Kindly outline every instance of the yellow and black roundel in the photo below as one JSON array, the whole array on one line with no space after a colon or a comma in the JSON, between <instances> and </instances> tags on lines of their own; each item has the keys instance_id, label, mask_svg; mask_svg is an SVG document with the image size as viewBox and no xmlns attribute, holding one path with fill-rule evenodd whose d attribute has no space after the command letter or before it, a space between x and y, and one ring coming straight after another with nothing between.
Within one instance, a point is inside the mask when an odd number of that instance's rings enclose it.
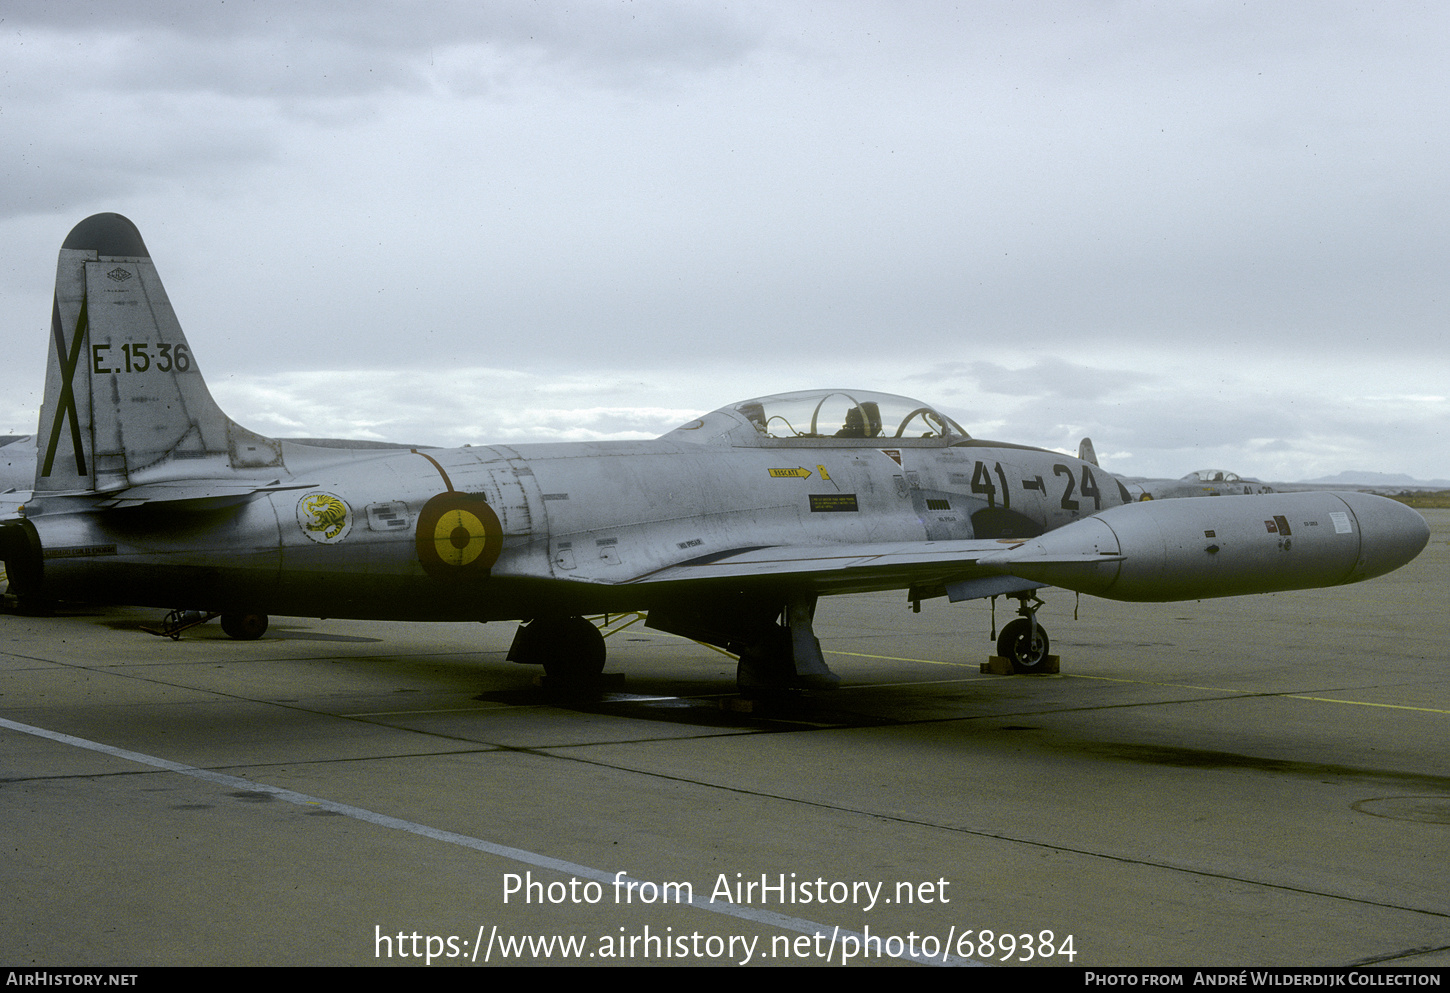
<instances>
[{"instance_id":1,"label":"yellow and black roundel","mask_svg":"<svg viewBox=\"0 0 1450 993\"><path fill-rule=\"evenodd\" d=\"M447 491L432 498L421 509L417 523L416 544L418 557L425 571L438 578L460 579L485 577L500 554L502 543L502 527L497 516L482 495Z\"/></svg>"}]
</instances>

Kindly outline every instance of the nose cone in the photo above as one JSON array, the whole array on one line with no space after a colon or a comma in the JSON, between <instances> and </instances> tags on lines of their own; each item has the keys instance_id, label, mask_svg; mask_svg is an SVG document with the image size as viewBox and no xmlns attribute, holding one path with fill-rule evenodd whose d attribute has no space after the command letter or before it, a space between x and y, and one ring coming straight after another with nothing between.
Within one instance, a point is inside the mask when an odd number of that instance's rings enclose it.
<instances>
[{"instance_id":1,"label":"nose cone","mask_svg":"<svg viewBox=\"0 0 1450 993\"><path fill-rule=\"evenodd\" d=\"M1387 498L1365 493L1342 492L1334 494L1349 507L1359 526L1361 539L1359 560L1351 577L1351 581L1363 580L1388 573L1410 562L1425 548L1429 540L1429 526L1423 517L1410 507Z\"/></svg>"}]
</instances>

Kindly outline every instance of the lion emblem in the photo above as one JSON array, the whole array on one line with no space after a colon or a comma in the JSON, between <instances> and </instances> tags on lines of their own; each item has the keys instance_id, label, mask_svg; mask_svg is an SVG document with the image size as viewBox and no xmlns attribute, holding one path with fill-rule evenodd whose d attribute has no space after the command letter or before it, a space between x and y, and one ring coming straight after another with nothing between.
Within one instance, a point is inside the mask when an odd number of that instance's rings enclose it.
<instances>
[{"instance_id":1,"label":"lion emblem","mask_svg":"<svg viewBox=\"0 0 1450 993\"><path fill-rule=\"evenodd\" d=\"M347 504L339 497L326 493L312 493L301 498L297 506L297 519L303 533L313 541L326 544L335 543L344 539L351 529L351 513Z\"/></svg>"}]
</instances>

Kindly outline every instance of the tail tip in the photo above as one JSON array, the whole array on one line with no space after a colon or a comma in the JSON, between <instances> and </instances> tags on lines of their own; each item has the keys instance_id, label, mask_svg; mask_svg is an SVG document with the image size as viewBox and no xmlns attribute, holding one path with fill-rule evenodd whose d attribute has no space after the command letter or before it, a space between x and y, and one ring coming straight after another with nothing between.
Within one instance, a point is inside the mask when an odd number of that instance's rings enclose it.
<instances>
[{"instance_id":1,"label":"tail tip","mask_svg":"<svg viewBox=\"0 0 1450 993\"><path fill-rule=\"evenodd\" d=\"M128 218L116 213L100 213L89 217L77 224L71 231L62 245L63 250L95 251L98 256L150 258L149 253L138 229Z\"/></svg>"}]
</instances>

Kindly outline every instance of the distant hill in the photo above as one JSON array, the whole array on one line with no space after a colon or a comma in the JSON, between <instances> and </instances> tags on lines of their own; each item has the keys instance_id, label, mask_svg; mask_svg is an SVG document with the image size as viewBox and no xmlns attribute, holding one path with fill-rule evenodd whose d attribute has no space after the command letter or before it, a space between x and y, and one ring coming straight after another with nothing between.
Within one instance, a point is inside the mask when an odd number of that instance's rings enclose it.
<instances>
[{"instance_id":1,"label":"distant hill","mask_svg":"<svg viewBox=\"0 0 1450 993\"><path fill-rule=\"evenodd\" d=\"M1418 480L1406 474L1363 471L1345 471L1335 475L1300 481L1306 484L1320 485L1368 486L1378 488L1413 487L1442 488L1450 488L1450 480L1443 479L1427 480Z\"/></svg>"}]
</instances>

